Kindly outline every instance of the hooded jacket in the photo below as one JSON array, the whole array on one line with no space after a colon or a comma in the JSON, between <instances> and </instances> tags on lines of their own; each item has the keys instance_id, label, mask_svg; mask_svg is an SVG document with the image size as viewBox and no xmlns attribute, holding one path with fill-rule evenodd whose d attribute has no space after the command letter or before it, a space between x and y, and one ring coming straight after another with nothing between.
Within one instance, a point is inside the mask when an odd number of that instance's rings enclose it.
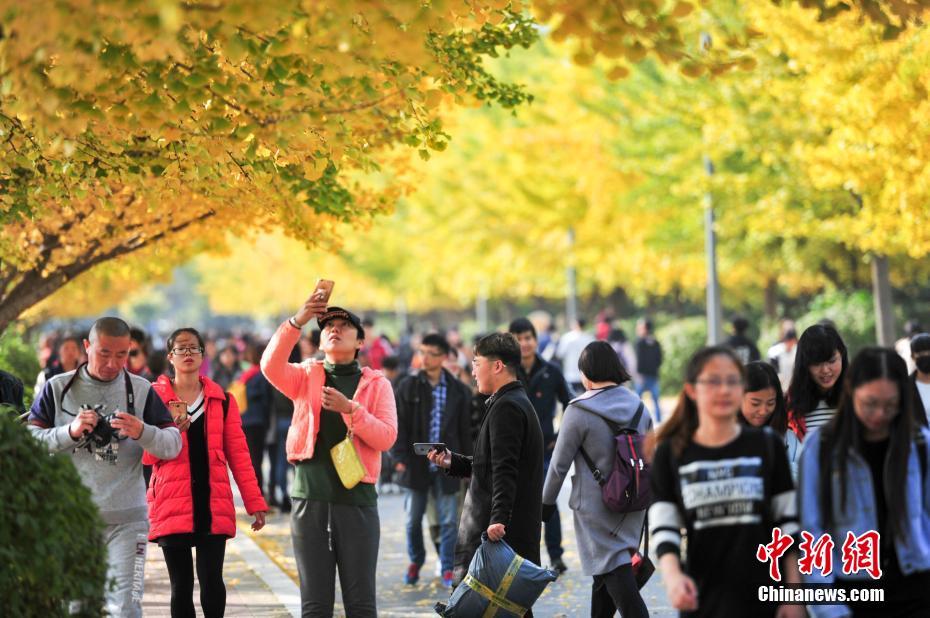
<instances>
[{"instance_id":1,"label":"hooded jacket","mask_svg":"<svg viewBox=\"0 0 930 618\"><path fill-rule=\"evenodd\" d=\"M601 488L580 452L581 446L601 471L613 470L615 451L615 442L613 432L605 419L624 427L629 427L642 401L637 395L622 385L608 388L588 391L571 402L565 411L543 490L543 504L554 504L571 465L575 465L569 504L574 516L574 525L583 572L587 575L597 575L607 573L622 565L630 563L631 557L630 551L638 549L646 511L619 513L609 510L603 500ZM642 415L635 430L643 435L652 429L652 417L647 413Z\"/></svg>"},{"instance_id":2,"label":"hooded jacket","mask_svg":"<svg viewBox=\"0 0 930 618\"><path fill-rule=\"evenodd\" d=\"M236 517L229 477L230 468L249 514L268 510L257 482L242 428L237 402L231 395L225 417L223 406L226 395L220 386L208 378L201 377L204 395L204 433L207 443L211 523L210 533L234 537L236 532ZM182 446L180 454L173 460L160 459L146 451L142 463L154 466L147 494L150 523L149 541L171 534L194 532L194 508L187 432L181 432ZM152 386L164 403L178 399L168 376L161 376Z\"/></svg>"},{"instance_id":3,"label":"hooded jacket","mask_svg":"<svg viewBox=\"0 0 930 618\"><path fill-rule=\"evenodd\" d=\"M280 325L267 346L261 360L261 368L270 383L295 403L292 422L287 434L286 449L288 462L294 463L312 458L320 426L320 417L322 410L322 390L326 377L322 361L309 360L299 364L287 362L290 353L300 336L300 331L286 321ZM342 414L346 427L352 427L354 445L367 472L361 482L374 483L379 479L381 464L381 453L390 449L397 437L397 417L395 399L390 381L381 372L364 367L353 401L360 405L352 414Z\"/></svg>"}]
</instances>

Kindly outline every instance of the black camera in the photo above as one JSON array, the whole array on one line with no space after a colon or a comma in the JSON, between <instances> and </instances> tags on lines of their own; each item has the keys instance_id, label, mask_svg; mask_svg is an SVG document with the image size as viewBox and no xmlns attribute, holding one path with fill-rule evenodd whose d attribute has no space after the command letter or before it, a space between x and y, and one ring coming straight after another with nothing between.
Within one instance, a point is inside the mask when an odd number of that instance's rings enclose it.
<instances>
[{"instance_id":1,"label":"black camera","mask_svg":"<svg viewBox=\"0 0 930 618\"><path fill-rule=\"evenodd\" d=\"M118 431L112 427L111 423L116 417L115 413L111 414L104 414L101 412L104 406L101 403L94 406L82 406L80 411L92 411L96 413L98 418L96 425L91 432L85 432L88 446L99 448L109 445L114 438L119 439Z\"/></svg>"}]
</instances>

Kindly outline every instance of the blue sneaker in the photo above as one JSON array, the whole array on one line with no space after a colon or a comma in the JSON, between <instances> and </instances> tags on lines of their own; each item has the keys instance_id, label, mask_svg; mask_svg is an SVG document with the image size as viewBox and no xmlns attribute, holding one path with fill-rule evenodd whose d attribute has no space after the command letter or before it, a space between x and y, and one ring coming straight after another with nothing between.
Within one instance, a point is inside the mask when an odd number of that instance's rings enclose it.
<instances>
[{"instance_id":1,"label":"blue sneaker","mask_svg":"<svg viewBox=\"0 0 930 618\"><path fill-rule=\"evenodd\" d=\"M419 574L420 566L412 563L408 567L407 572L404 576L404 580L405 584L409 585L413 585L417 583L419 579Z\"/></svg>"},{"instance_id":2,"label":"blue sneaker","mask_svg":"<svg viewBox=\"0 0 930 618\"><path fill-rule=\"evenodd\" d=\"M443 571L442 578L442 583L443 587L448 588L452 588L454 579L453 577L453 573L451 570Z\"/></svg>"}]
</instances>

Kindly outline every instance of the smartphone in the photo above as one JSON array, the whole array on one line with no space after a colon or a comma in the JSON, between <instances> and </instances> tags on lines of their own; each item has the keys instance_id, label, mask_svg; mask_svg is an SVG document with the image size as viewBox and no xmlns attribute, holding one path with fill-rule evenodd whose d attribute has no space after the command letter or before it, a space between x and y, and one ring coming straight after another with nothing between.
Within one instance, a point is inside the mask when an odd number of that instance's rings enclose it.
<instances>
[{"instance_id":1,"label":"smartphone","mask_svg":"<svg viewBox=\"0 0 930 618\"><path fill-rule=\"evenodd\" d=\"M446 449L446 445L443 443L414 443L413 445L415 454L423 456L427 455L432 450L436 450L443 453Z\"/></svg>"},{"instance_id":2,"label":"smartphone","mask_svg":"<svg viewBox=\"0 0 930 618\"><path fill-rule=\"evenodd\" d=\"M325 279L317 279L316 286L312 297L316 300L328 303L332 293L334 285L334 281Z\"/></svg>"},{"instance_id":3,"label":"smartphone","mask_svg":"<svg viewBox=\"0 0 930 618\"><path fill-rule=\"evenodd\" d=\"M171 414L177 424L182 423L187 417L187 406L185 402L177 400L169 402L168 406Z\"/></svg>"}]
</instances>

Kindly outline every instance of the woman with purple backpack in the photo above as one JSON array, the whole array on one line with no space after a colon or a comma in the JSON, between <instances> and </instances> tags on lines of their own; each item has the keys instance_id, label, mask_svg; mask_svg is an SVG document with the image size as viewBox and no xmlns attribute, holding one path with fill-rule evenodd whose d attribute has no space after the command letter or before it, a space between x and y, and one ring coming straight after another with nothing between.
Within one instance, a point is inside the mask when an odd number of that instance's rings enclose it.
<instances>
[{"instance_id":1,"label":"woman with purple backpack","mask_svg":"<svg viewBox=\"0 0 930 618\"><path fill-rule=\"evenodd\" d=\"M583 572L593 577L591 617L612 617L618 609L624 618L647 618L648 611L640 593L632 562L640 545L647 505L626 505L639 509L617 512L604 503L608 493L602 486L613 480L617 442L615 434L626 432L639 443L651 428L652 422L639 397L621 384L631 378L608 342L595 341L585 347L579 359L585 393L573 400L565 410L543 490L543 521L551 513L570 466L575 465L569 505L573 512L575 533Z\"/></svg>"}]
</instances>

